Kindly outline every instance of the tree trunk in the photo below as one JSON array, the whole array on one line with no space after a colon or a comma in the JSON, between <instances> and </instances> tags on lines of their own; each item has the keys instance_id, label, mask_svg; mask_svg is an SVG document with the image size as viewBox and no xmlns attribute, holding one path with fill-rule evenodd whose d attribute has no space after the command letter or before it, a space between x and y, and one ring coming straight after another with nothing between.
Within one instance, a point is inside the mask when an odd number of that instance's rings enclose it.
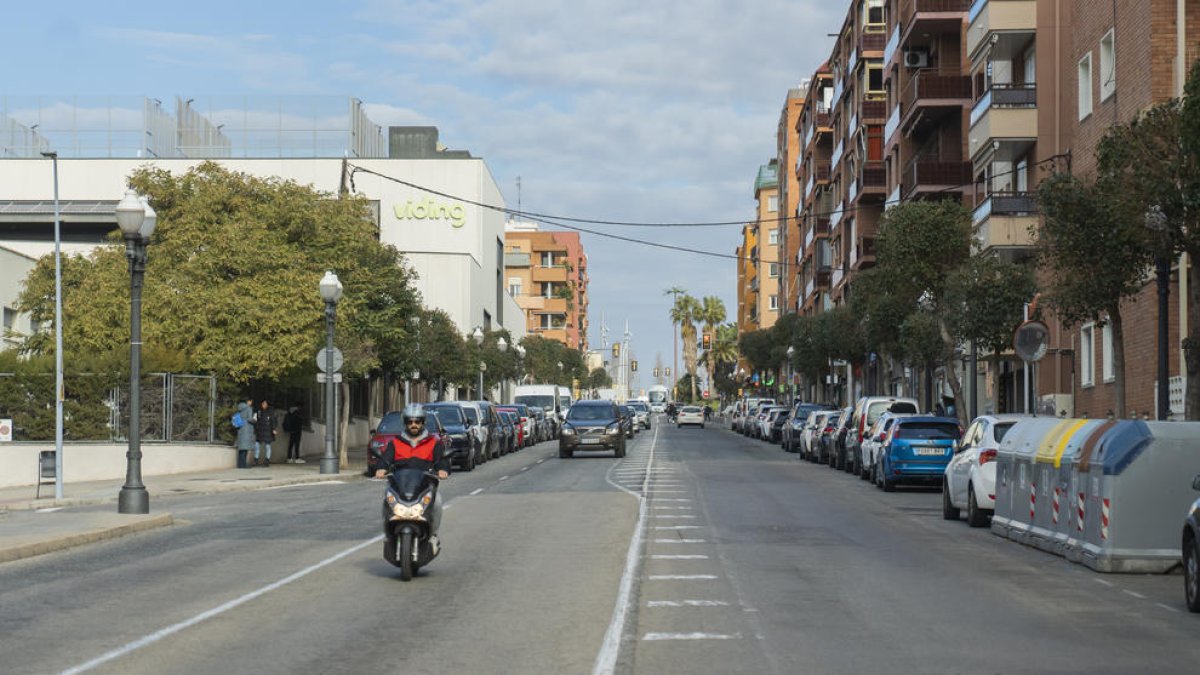
<instances>
[{"instance_id":1,"label":"tree trunk","mask_svg":"<svg viewBox=\"0 0 1200 675\"><path fill-rule=\"evenodd\" d=\"M338 429L338 446L339 468L344 471L348 466L347 443L347 439L350 403L349 402L349 386L347 382L343 381L339 386L339 392L341 399L338 406L339 410Z\"/></svg>"},{"instance_id":2,"label":"tree trunk","mask_svg":"<svg viewBox=\"0 0 1200 675\"><path fill-rule=\"evenodd\" d=\"M1200 277L1194 267L1188 273L1188 304L1189 332L1186 345L1196 347L1184 350L1187 380L1186 385L1185 420L1200 420ZM1197 252L1189 252L1188 262L1198 259Z\"/></svg>"},{"instance_id":3,"label":"tree trunk","mask_svg":"<svg viewBox=\"0 0 1200 675\"><path fill-rule=\"evenodd\" d=\"M1002 360L1003 358L999 352L994 351L991 358L992 364L993 385L992 388L992 413L997 414L1008 412L1007 410L1002 410L1000 404L1002 388L1001 374Z\"/></svg>"},{"instance_id":4,"label":"tree trunk","mask_svg":"<svg viewBox=\"0 0 1200 675\"><path fill-rule=\"evenodd\" d=\"M1125 350L1123 334L1123 322L1118 305L1108 309L1109 319L1112 325L1114 368L1115 372L1114 387L1115 401L1114 416L1119 419L1130 415L1126 408L1125 373Z\"/></svg>"},{"instance_id":5,"label":"tree trunk","mask_svg":"<svg viewBox=\"0 0 1200 675\"><path fill-rule=\"evenodd\" d=\"M961 383L955 370L955 364L957 360L953 355L954 341L945 325L939 322L939 328L943 340L949 347L949 355L942 364L946 374L947 381L950 385L954 398L956 415L965 428L969 420L965 417L968 413L965 396L963 394ZM939 403L942 391L938 391Z\"/></svg>"}]
</instances>

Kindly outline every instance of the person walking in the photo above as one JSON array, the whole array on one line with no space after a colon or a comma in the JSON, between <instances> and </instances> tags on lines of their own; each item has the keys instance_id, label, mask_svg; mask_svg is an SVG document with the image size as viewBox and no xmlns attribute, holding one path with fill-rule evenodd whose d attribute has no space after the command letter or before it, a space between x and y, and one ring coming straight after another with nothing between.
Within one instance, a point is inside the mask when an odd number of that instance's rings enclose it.
<instances>
[{"instance_id":1,"label":"person walking","mask_svg":"<svg viewBox=\"0 0 1200 675\"><path fill-rule=\"evenodd\" d=\"M288 441L288 449L287 463L306 463L300 455L300 444L303 426L303 420L300 403L297 403L290 407L282 422L282 430L289 434Z\"/></svg>"},{"instance_id":2,"label":"person walking","mask_svg":"<svg viewBox=\"0 0 1200 675\"><path fill-rule=\"evenodd\" d=\"M235 419L236 438L235 445L237 452L237 469L249 468L248 457L249 451L253 449L255 444L255 430L253 422L254 416L252 406L253 400L249 398L238 404Z\"/></svg>"},{"instance_id":3,"label":"person walking","mask_svg":"<svg viewBox=\"0 0 1200 675\"><path fill-rule=\"evenodd\" d=\"M270 467L271 445L276 435L276 423L274 417L274 412L270 407L267 399L263 399L260 403L259 409L254 421L255 453L255 466ZM260 450L265 448L265 455L260 455Z\"/></svg>"}]
</instances>

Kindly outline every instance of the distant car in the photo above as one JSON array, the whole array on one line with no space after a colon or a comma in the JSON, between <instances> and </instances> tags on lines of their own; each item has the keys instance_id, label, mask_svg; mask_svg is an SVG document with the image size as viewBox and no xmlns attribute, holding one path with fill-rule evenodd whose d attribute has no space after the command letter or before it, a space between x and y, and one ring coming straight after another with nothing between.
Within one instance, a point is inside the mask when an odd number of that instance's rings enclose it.
<instances>
[{"instance_id":1,"label":"distant car","mask_svg":"<svg viewBox=\"0 0 1200 675\"><path fill-rule=\"evenodd\" d=\"M833 467L848 472L852 472L854 463L852 458L847 451L846 440L852 425L852 418L853 406L842 408L838 421L838 427L833 431L831 444L833 449Z\"/></svg>"},{"instance_id":2,"label":"distant car","mask_svg":"<svg viewBox=\"0 0 1200 675\"><path fill-rule=\"evenodd\" d=\"M589 401L576 401L568 410L560 432L559 441L559 458L571 458L575 451L600 450L613 450L616 457L624 457L626 450L626 439L617 405L609 401Z\"/></svg>"},{"instance_id":3,"label":"distant car","mask_svg":"<svg viewBox=\"0 0 1200 675\"><path fill-rule=\"evenodd\" d=\"M835 410L821 410L813 412L809 415L807 424L801 437L801 452L804 458L811 462L816 462L820 459L819 446L819 434L823 430L830 415L834 414Z\"/></svg>"},{"instance_id":4,"label":"distant car","mask_svg":"<svg viewBox=\"0 0 1200 675\"><path fill-rule=\"evenodd\" d=\"M623 428L627 438L634 438L638 427L636 420L636 413L626 405L622 404L617 404L618 411L621 419Z\"/></svg>"},{"instance_id":5,"label":"distant car","mask_svg":"<svg viewBox=\"0 0 1200 675\"><path fill-rule=\"evenodd\" d=\"M811 414L817 411L829 409L827 405L801 402L796 405L783 428L783 436L782 443L785 451L794 453L800 452L801 444L801 436Z\"/></svg>"},{"instance_id":6,"label":"distant car","mask_svg":"<svg viewBox=\"0 0 1200 675\"><path fill-rule=\"evenodd\" d=\"M637 420L641 427L647 430L651 429L651 412L649 404L642 401L635 401L628 404L630 408L634 410L637 415Z\"/></svg>"},{"instance_id":7,"label":"distant car","mask_svg":"<svg viewBox=\"0 0 1200 675\"><path fill-rule=\"evenodd\" d=\"M703 411L699 406L689 406L691 405L680 408L677 414L677 428L681 428L685 425L696 425L703 429L705 426Z\"/></svg>"},{"instance_id":8,"label":"distant car","mask_svg":"<svg viewBox=\"0 0 1200 675\"><path fill-rule=\"evenodd\" d=\"M913 398L886 396L861 397L856 403L852 415L852 427L846 438L847 452L856 453L859 458L863 456L861 445L865 434L880 415L887 411L915 414L919 412L918 402ZM871 465L860 465L860 471L869 470Z\"/></svg>"},{"instance_id":9,"label":"distant car","mask_svg":"<svg viewBox=\"0 0 1200 675\"><path fill-rule=\"evenodd\" d=\"M887 438L896 419L912 415L905 413L897 413L885 412L878 417L865 434L860 445L860 459L865 469L860 475L864 480L869 480L874 483L878 481L879 454Z\"/></svg>"},{"instance_id":10,"label":"distant car","mask_svg":"<svg viewBox=\"0 0 1200 675\"><path fill-rule=\"evenodd\" d=\"M972 527L983 527L987 525L995 507L996 457L1000 443L1006 434L1019 421L1019 417L985 415L977 418L970 425L955 449L955 454L945 468L943 487L943 517L948 520L957 520L962 509L967 509L967 523Z\"/></svg>"},{"instance_id":11,"label":"distant car","mask_svg":"<svg viewBox=\"0 0 1200 675\"><path fill-rule=\"evenodd\" d=\"M759 425L759 431L755 436L761 440L770 442L773 425L775 420L781 412L788 409L782 406L772 406L763 410Z\"/></svg>"},{"instance_id":12,"label":"distant car","mask_svg":"<svg viewBox=\"0 0 1200 675\"><path fill-rule=\"evenodd\" d=\"M919 415L896 418L879 452L877 485L886 492L892 492L900 484L940 484L943 479L946 466L952 457L955 445L960 439L961 431L957 418Z\"/></svg>"},{"instance_id":13,"label":"distant car","mask_svg":"<svg viewBox=\"0 0 1200 675\"><path fill-rule=\"evenodd\" d=\"M791 409L787 408L781 408L775 413L770 425L770 432L767 440L773 444L778 444L782 442L783 430L791 415Z\"/></svg>"},{"instance_id":14,"label":"distant car","mask_svg":"<svg viewBox=\"0 0 1200 675\"><path fill-rule=\"evenodd\" d=\"M405 428L402 411L393 411L385 414L381 419L378 427L371 432L371 438L368 444L366 456L367 464L366 475L373 476L378 466L380 457L386 452L392 441L404 433ZM427 410L425 416L425 427L427 432L439 439L443 447L443 454L448 452L445 436L445 431L436 414L432 410Z\"/></svg>"},{"instance_id":15,"label":"distant car","mask_svg":"<svg viewBox=\"0 0 1200 675\"><path fill-rule=\"evenodd\" d=\"M833 468L834 464L834 435L838 427L841 414L841 410L835 410L825 416L822 427L816 431L814 439L817 455L817 461Z\"/></svg>"},{"instance_id":16,"label":"distant car","mask_svg":"<svg viewBox=\"0 0 1200 675\"><path fill-rule=\"evenodd\" d=\"M524 447L524 430L518 414L514 411L503 408L498 408L497 412L511 428L510 441L508 452L510 453L515 452Z\"/></svg>"},{"instance_id":17,"label":"distant car","mask_svg":"<svg viewBox=\"0 0 1200 675\"><path fill-rule=\"evenodd\" d=\"M472 471L480 460L481 448L474 436L470 434L469 423L461 407L454 403L428 403L423 405L427 412L433 412L437 417L446 435L448 453L453 463L465 471Z\"/></svg>"},{"instance_id":18,"label":"distant car","mask_svg":"<svg viewBox=\"0 0 1200 675\"><path fill-rule=\"evenodd\" d=\"M536 442L534 439L534 421L530 414L528 405L517 403L515 404L508 404L498 405L497 409L512 412L517 416L520 424L520 447L527 447L532 445Z\"/></svg>"}]
</instances>

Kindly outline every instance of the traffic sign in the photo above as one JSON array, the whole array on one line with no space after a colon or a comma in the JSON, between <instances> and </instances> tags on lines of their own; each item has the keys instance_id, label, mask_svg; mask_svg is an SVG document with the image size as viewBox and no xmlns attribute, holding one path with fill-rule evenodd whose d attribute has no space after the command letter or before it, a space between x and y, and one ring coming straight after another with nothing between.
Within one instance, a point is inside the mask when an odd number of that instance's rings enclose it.
<instances>
[{"instance_id":1,"label":"traffic sign","mask_svg":"<svg viewBox=\"0 0 1200 675\"><path fill-rule=\"evenodd\" d=\"M333 370L335 373L340 371L344 361L342 352L337 347L332 348L333 362ZM322 372L326 372L327 368L327 349L320 349L316 357L317 368Z\"/></svg>"},{"instance_id":2,"label":"traffic sign","mask_svg":"<svg viewBox=\"0 0 1200 675\"><path fill-rule=\"evenodd\" d=\"M0 442L12 442L12 419L0 419Z\"/></svg>"},{"instance_id":3,"label":"traffic sign","mask_svg":"<svg viewBox=\"0 0 1200 675\"><path fill-rule=\"evenodd\" d=\"M702 390L702 398L707 399L709 398L710 394L708 390L704 390L703 392Z\"/></svg>"},{"instance_id":4,"label":"traffic sign","mask_svg":"<svg viewBox=\"0 0 1200 675\"><path fill-rule=\"evenodd\" d=\"M1013 344L1015 353L1026 362L1036 362L1043 358L1048 349L1049 330L1045 323L1035 320L1023 322L1014 332Z\"/></svg>"},{"instance_id":5,"label":"traffic sign","mask_svg":"<svg viewBox=\"0 0 1200 675\"><path fill-rule=\"evenodd\" d=\"M317 373L317 382L323 384L327 382L328 376L324 373ZM334 373L332 378L333 383L342 383L342 373Z\"/></svg>"}]
</instances>

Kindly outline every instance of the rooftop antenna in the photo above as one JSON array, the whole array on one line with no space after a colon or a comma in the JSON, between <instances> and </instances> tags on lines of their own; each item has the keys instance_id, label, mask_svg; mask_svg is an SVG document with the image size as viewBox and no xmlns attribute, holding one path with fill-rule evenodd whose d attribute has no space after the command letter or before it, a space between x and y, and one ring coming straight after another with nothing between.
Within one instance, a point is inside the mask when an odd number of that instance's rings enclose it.
<instances>
[{"instance_id":1,"label":"rooftop antenna","mask_svg":"<svg viewBox=\"0 0 1200 675\"><path fill-rule=\"evenodd\" d=\"M518 206L517 211L519 218L522 210L521 201L522 197L521 192L522 186L521 177L518 175L516 178L516 186L518 194Z\"/></svg>"}]
</instances>

